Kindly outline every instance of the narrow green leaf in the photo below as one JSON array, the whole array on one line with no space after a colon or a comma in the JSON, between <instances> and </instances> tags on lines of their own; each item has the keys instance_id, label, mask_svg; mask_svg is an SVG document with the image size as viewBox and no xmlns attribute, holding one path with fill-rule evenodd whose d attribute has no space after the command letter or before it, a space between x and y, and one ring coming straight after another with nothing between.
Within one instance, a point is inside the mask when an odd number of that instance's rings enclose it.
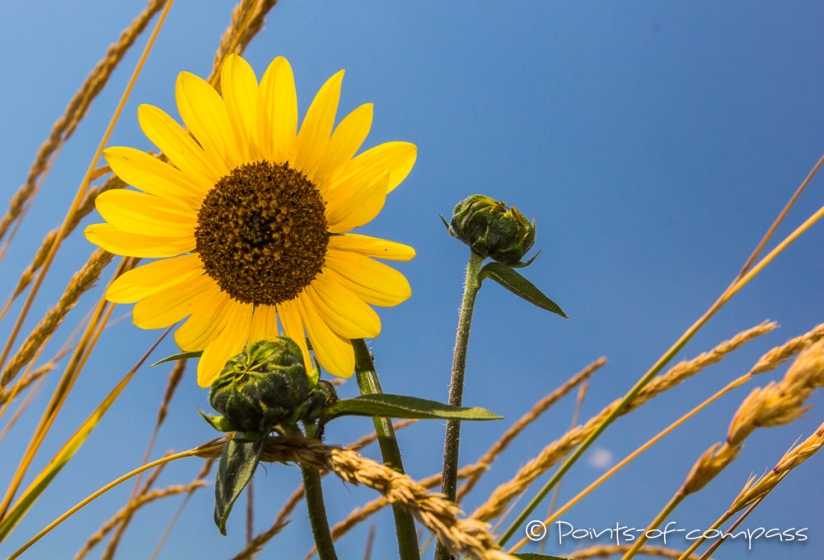
<instances>
[{"instance_id":1,"label":"narrow green leaf","mask_svg":"<svg viewBox=\"0 0 824 560\"><path fill-rule=\"evenodd\" d=\"M543 555L534 553L523 553L521 554L514 554L513 557L523 560L568 560L563 558L554 556Z\"/></svg>"},{"instance_id":2,"label":"narrow green leaf","mask_svg":"<svg viewBox=\"0 0 824 560\"><path fill-rule=\"evenodd\" d=\"M165 358L151 365L151 368L161 364L173 361L184 360L182 359L199 358L203 353L203 351L196 351L192 352L184 352L172 355Z\"/></svg>"},{"instance_id":3,"label":"narrow green leaf","mask_svg":"<svg viewBox=\"0 0 824 560\"><path fill-rule=\"evenodd\" d=\"M325 421L342 416L356 416L379 417L411 419L452 419L481 421L486 420L497 420L503 418L483 408L467 408L451 406L437 402L413 397L375 393L339 401L327 409L324 417Z\"/></svg>"},{"instance_id":4,"label":"narrow green leaf","mask_svg":"<svg viewBox=\"0 0 824 560\"><path fill-rule=\"evenodd\" d=\"M510 266L502 263L493 262L484 266L479 274L479 280L490 278L520 297L541 308L559 315L567 319L568 317L565 312L554 302L546 296L533 284Z\"/></svg>"},{"instance_id":5,"label":"narrow green leaf","mask_svg":"<svg viewBox=\"0 0 824 560\"><path fill-rule=\"evenodd\" d=\"M222 535L226 535L225 525L234 503L250 480L260 460L260 456L264 446L265 438L254 441L232 439L227 442L219 462L215 488L215 503L214 520Z\"/></svg>"}]
</instances>

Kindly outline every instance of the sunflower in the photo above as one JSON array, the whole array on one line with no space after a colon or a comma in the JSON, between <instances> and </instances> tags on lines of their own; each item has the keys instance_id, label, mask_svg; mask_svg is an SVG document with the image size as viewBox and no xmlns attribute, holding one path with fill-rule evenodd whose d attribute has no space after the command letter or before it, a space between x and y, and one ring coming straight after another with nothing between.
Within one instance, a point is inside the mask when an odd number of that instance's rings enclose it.
<instances>
[{"instance_id":1,"label":"sunflower","mask_svg":"<svg viewBox=\"0 0 824 560\"><path fill-rule=\"evenodd\" d=\"M140 191L121 189L101 193L95 204L106 223L90 225L84 232L88 240L117 255L159 259L122 274L109 288L105 297L113 303L134 303L133 322L142 329L164 328L186 319L174 336L182 351L203 351L198 366L198 384L209 387L228 359L242 351L247 344L284 334L299 344L309 367L307 335L319 364L331 374L348 378L354 371L354 354L350 339L377 337L382 325L372 306L395 306L411 296L410 284L400 272L374 259L405 261L415 257L414 248L390 241L347 232L368 223L381 211L386 197L412 170L418 149L408 142L387 142L356 155L369 132L373 115L372 104L359 106L334 127L344 71L337 72L319 89L298 130L298 106L292 69L286 58L276 57L259 82L246 60L231 54L221 70L222 96L202 78L181 72L176 83L176 101L185 129L162 110L146 104L138 108L139 123L146 136L167 157L169 164L141 151L126 147L109 147L103 155L117 177Z\"/></svg>"}]
</instances>

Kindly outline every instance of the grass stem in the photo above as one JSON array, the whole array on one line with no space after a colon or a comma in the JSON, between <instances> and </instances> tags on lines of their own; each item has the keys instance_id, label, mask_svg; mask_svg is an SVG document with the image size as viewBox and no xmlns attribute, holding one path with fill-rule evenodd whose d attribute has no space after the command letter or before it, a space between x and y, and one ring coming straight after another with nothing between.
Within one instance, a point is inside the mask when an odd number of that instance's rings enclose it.
<instances>
[{"instance_id":1,"label":"grass stem","mask_svg":"<svg viewBox=\"0 0 824 560\"><path fill-rule=\"evenodd\" d=\"M167 456L144 465L118 478L87 497L58 518L38 533L20 548L9 556L7 560L14 560L44 536L72 515L103 494L125 481L147 470L172 461L187 457L193 456L201 450L200 448L195 448L190 450Z\"/></svg>"}]
</instances>

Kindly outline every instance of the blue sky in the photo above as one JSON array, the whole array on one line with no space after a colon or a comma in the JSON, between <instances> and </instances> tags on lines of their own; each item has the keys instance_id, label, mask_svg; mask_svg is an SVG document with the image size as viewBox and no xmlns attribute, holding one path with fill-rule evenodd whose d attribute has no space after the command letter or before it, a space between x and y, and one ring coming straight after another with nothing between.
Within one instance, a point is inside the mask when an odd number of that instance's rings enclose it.
<instances>
[{"instance_id":1,"label":"blue sky","mask_svg":"<svg viewBox=\"0 0 824 560\"><path fill-rule=\"evenodd\" d=\"M602 354L610 363L594 377L581 414L585 420L626 391L727 286L778 212L824 150L823 7L817 2L421 2L409 3L282 0L245 54L259 75L275 55L287 56L295 71L301 112L327 77L346 68L340 115L367 101L375 103L375 120L367 145L395 139L415 142L420 153L414 170L364 232L414 245L419 257L399 267L411 281L414 296L398 308L381 310L383 333L372 345L385 391L445 400L467 249L444 231L438 215L449 216L455 203L476 191L504 200L537 219L539 258L525 273L571 315L568 321L536 309L490 283L480 291L469 354L465 402L506 415L507 421L464 426L461 457L472 462L535 401ZM89 70L144 4L141 0L64 2L44 1L0 4L0 160L3 202L22 184L36 150ZM768 318L782 327L610 427L597 446L619 459L736 376L743 374L762 353L824 321L821 253L824 225L818 225L785 252L711 321L682 354L689 358ZM698 455L722 437L747 388L730 394L662 442L563 517L578 527L644 526L676 490ZM86 445L0 550L9 553L82 497L140 463L169 370L142 370ZM174 79L181 70L208 75L220 34L228 24L233 2L177 0L110 144L149 148L137 125L136 105L148 102L174 114ZM126 59L59 158L1 268L0 293L8 293L45 233L60 223L146 38ZM724 546L723 558L820 558L824 552L820 456L792 473L746 522L749 527L809 527L807 543L756 543L752 552L739 542ZM749 474L769 469L798 436L808 436L824 419L820 394L806 418L787 427L757 431L734 464L669 518L688 528L706 527L725 509ZM42 466L157 336L123 321L107 332L80 379L34 467ZM230 520L228 537L221 537L212 523L211 489L196 493L164 548L161 558L228 558L243 546L241 514ZM495 465L465 504L468 511L569 425L574 403L568 398L527 431ZM185 449L214 436L195 410L209 406L191 371L180 388L154 453ZM96 502L31 549L30 558L68 557L127 499L126 485ZM443 425L435 421L410 427L399 436L409 473L420 478L440 469ZM123 541L120 558L147 558L180 502L171 499L140 512ZM256 479L257 531L265 529L300 478L296 468L270 464ZM32 326L93 248L77 233L67 241L34 306ZM0 479L7 481L46 400L46 392L1 445ZM300 559L312 544L304 509L263 556ZM330 515L336 522L375 494L328 479L325 486ZM777 232L780 239L824 203L824 179L818 177ZM586 457L564 480L561 503L601 473ZM369 431L369 421L336 422L327 433L330 443L346 443ZM394 557L391 514L378 515L375 558ZM367 524L339 544L341 558L362 557ZM160 483L184 483L200 468L193 462L169 466ZM79 320L100 292L83 297L68 326ZM572 547L549 544L546 552L569 553ZM760 386L784 373L781 369L756 381ZM166 342L157 355L174 353L173 342ZM349 397L357 391L352 383L341 391ZM12 321L0 324L4 339Z\"/></svg>"}]
</instances>

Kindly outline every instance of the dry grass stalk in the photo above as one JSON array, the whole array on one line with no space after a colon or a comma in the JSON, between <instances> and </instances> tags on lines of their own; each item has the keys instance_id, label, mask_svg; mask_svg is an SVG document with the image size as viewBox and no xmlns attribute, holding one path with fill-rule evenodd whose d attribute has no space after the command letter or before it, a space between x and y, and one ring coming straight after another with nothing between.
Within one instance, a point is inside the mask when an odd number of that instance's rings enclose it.
<instances>
[{"instance_id":1,"label":"dry grass stalk","mask_svg":"<svg viewBox=\"0 0 824 560\"><path fill-rule=\"evenodd\" d=\"M163 545L170 534L177 520L191 497L198 488L194 487L187 491L185 497L157 544L151 556L151 560L155 559L161 550ZM195 481L202 481L208 476L214 463L214 460L206 460L203 465L197 476L195 477Z\"/></svg>"},{"instance_id":2,"label":"dry grass stalk","mask_svg":"<svg viewBox=\"0 0 824 560\"><path fill-rule=\"evenodd\" d=\"M762 388L755 388L741 405L735 415L728 431L727 442L731 445L737 445L758 427L771 427L787 424L802 416L807 409L804 404L815 389L824 385L824 341L819 341L803 350L779 383L772 382Z\"/></svg>"},{"instance_id":3,"label":"dry grass stalk","mask_svg":"<svg viewBox=\"0 0 824 560\"><path fill-rule=\"evenodd\" d=\"M505 432L476 463L481 470L470 475L464 485L458 490L457 499L459 504L465 495L472 490L482 475L490 468L491 464L509 445L512 441L522 433L524 429L536 420L553 405L580 384L588 380L595 372L606 364L606 358L603 356L569 379L562 385L539 401L525 414L511 426Z\"/></svg>"},{"instance_id":4,"label":"dry grass stalk","mask_svg":"<svg viewBox=\"0 0 824 560\"><path fill-rule=\"evenodd\" d=\"M47 374L54 370L58 362L70 352L74 349L73 341L83 324L82 321L79 326L64 344L60 351L48 362L38 367L32 371L27 370L11 389L4 387L0 387L0 406L5 406L9 399L13 399L24 390L36 382L40 382ZM114 321L108 323L106 328L109 328L129 315L127 313ZM0 416L1 418L4 410L0 409Z\"/></svg>"},{"instance_id":5,"label":"dry grass stalk","mask_svg":"<svg viewBox=\"0 0 824 560\"><path fill-rule=\"evenodd\" d=\"M11 297L6 306L7 307L25 290L32 281L36 272L42 266L58 236L60 231L59 227L50 231L43 240L32 261L22 273ZM72 233L85 217L95 209L94 203L97 196L101 193L111 189L126 187L125 183L115 176L111 176L101 185L90 188L81 204L69 222L65 235L66 236Z\"/></svg>"},{"instance_id":6,"label":"dry grass stalk","mask_svg":"<svg viewBox=\"0 0 824 560\"><path fill-rule=\"evenodd\" d=\"M422 486L409 477L386 466L365 458L351 450L325 446L321 441L295 437L269 438L261 455L261 460L269 462L296 463L303 467L333 472L344 481L351 484L367 486L383 494L390 503L399 505L410 511L420 523L435 533L453 554L467 556L480 560L513 560L511 556L502 551L488 531L488 524L476 520L456 518L460 511L456 505L437 494L430 493ZM196 454L211 459L219 456L226 441L217 440L202 446Z\"/></svg>"},{"instance_id":7,"label":"dry grass stalk","mask_svg":"<svg viewBox=\"0 0 824 560\"><path fill-rule=\"evenodd\" d=\"M586 380L596 371L606 363L605 358L600 358L570 379L535 405L530 411L512 425L498 441L475 463L460 468L458 472L458 480L468 479L474 477L479 478L489 469L489 465L529 424L578 384ZM383 496L366 503L363 507L353 509L346 518L334 525L331 530L333 540L337 540L356 526L390 504ZM436 473L417 482L428 489L434 488L442 481L441 473ZM458 498L464 496L471 488L464 490L466 485L459 489Z\"/></svg>"},{"instance_id":8,"label":"dry grass stalk","mask_svg":"<svg viewBox=\"0 0 824 560\"><path fill-rule=\"evenodd\" d=\"M215 56L212 72L207 80L219 88L220 69L224 60L230 53L241 54L254 36L260 31L265 23L265 17L278 1L276 0L241 0L233 10L231 24L222 37L220 44Z\"/></svg>"},{"instance_id":9,"label":"dry grass stalk","mask_svg":"<svg viewBox=\"0 0 824 560\"><path fill-rule=\"evenodd\" d=\"M353 528L384 508L389 505L389 501L383 497L378 497L358 508L356 508L349 513L345 519L339 522L332 527L331 532L333 540L337 540L347 533ZM417 482L425 488L430 489L436 487L442 480L441 473L436 473ZM475 473L481 468L476 463L459 469L458 474L458 480L462 480Z\"/></svg>"},{"instance_id":10,"label":"dry grass stalk","mask_svg":"<svg viewBox=\"0 0 824 560\"><path fill-rule=\"evenodd\" d=\"M8 363L0 380L0 385L6 386L15 376L32 358L40 346L46 341L62 322L66 315L76 304L83 293L90 289L99 278L102 271L110 262L113 255L101 249L96 249L92 254L86 264L72 277L58 303L50 309L22 344L20 348Z\"/></svg>"},{"instance_id":11,"label":"dry grass stalk","mask_svg":"<svg viewBox=\"0 0 824 560\"><path fill-rule=\"evenodd\" d=\"M178 360L175 364L170 373L166 388L164 394L163 400L159 408L156 422L155 433L165 420L168 413L168 406L186 370L186 366L187 360Z\"/></svg>"},{"instance_id":12,"label":"dry grass stalk","mask_svg":"<svg viewBox=\"0 0 824 560\"><path fill-rule=\"evenodd\" d=\"M574 560L587 560L593 558L607 558L618 555L622 555L628 551L631 545L597 545L574 552ZM642 556L673 559L678 560L684 552L677 550L664 547L652 546L645 546L637 553ZM698 555L691 555L686 558L689 560L699 560Z\"/></svg>"},{"instance_id":13,"label":"dry grass stalk","mask_svg":"<svg viewBox=\"0 0 824 560\"><path fill-rule=\"evenodd\" d=\"M537 479L595 431L620 403L622 399L617 399L584 424L566 432L562 437L545 447L538 456L521 468L514 478L495 489L487 501L470 516L478 520L488 521L500 515L512 499L522 493ZM774 330L777 325L772 322L766 322L738 334L731 339L720 344L711 351L703 353L691 360L678 363L665 373L652 380L622 411L622 415L629 413L658 395L672 388L703 370L707 366L720 362L725 355L737 349L748 341Z\"/></svg>"},{"instance_id":14,"label":"dry grass stalk","mask_svg":"<svg viewBox=\"0 0 824 560\"><path fill-rule=\"evenodd\" d=\"M371 560L372 550L376 534L376 525L374 522L370 527L365 548L364 560Z\"/></svg>"},{"instance_id":15,"label":"dry grass stalk","mask_svg":"<svg viewBox=\"0 0 824 560\"><path fill-rule=\"evenodd\" d=\"M779 383L770 382L766 387L754 389L742 403L733 418L725 442L712 445L695 463L682 486L671 500L668 505L646 529L650 530L656 528L665 515L669 515L685 497L701 490L725 468L734 461L745 439L758 427L771 427L788 424L797 419L806 411L805 403L816 387L824 386L824 340L820 340L803 350ZM640 537L624 558L632 558L633 552L645 542L645 534ZM766 479L767 493L780 480L780 476ZM764 496L763 492L747 504Z\"/></svg>"},{"instance_id":16,"label":"dry grass stalk","mask_svg":"<svg viewBox=\"0 0 824 560\"><path fill-rule=\"evenodd\" d=\"M54 357L48 362L42 365L35 370L31 371L32 365L39 357L42 352L42 346L30 363L21 379L18 380L10 390L4 387L0 387L0 417L1 419L9 403L22 391L28 388L32 383L36 383L35 387L32 392L36 391L39 386L45 378L46 375L54 369L59 361L66 355L74 349L74 341L90 318L91 314L89 312L86 317L81 321L67 339ZM15 417L19 415L26 406L21 405L15 413ZM11 427L7 425L4 429L3 434L5 434ZM25 401L31 401L31 394L26 396ZM0 435L1 441L4 435Z\"/></svg>"},{"instance_id":17,"label":"dry grass stalk","mask_svg":"<svg viewBox=\"0 0 824 560\"><path fill-rule=\"evenodd\" d=\"M807 333L798 337L791 339L784 344L771 350L759 359L759 360L751 370L751 374L758 374L767 372L775 369L806 348L824 337L824 323L815 327Z\"/></svg>"},{"instance_id":18,"label":"dry grass stalk","mask_svg":"<svg viewBox=\"0 0 824 560\"><path fill-rule=\"evenodd\" d=\"M165 0L150 0L147 6L121 34L117 42L109 47L104 57L94 68L69 103L63 115L54 123L49 137L40 147L25 182L11 199L7 213L0 220L0 240L4 237L10 226L19 216L34 195L41 177L50 167L56 153L68 139L86 114L90 105L94 99L103 89L112 73L136 39L146 27L151 19L165 5Z\"/></svg>"},{"instance_id":19,"label":"dry grass stalk","mask_svg":"<svg viewBox=\"0 0 824 560\"><path fill-rule=\"evenodd\" d=\"M743 510L752 504L762 499L791 471L819 451L824 444L824 424L822 424L815 433L788 451L774 468L756 481L750 481L734 500L728 513L731 515Z\"/></svg>"},{"instance_id":20,"label":"dry grass stalk","mask_svg":"<svg viewBox=\"0 0 824 560\"><path fill-rule=\"evenodd\" d=\"M74 560L80 560L110 532L125 516L130 515L129 511L134 512L137 499L130 501L109 520L95 533L88 539L86 543L76 555ZM162 464L153 470L138 493L139 497L150 491L167 464ZM170 452L164 456L170 456Z\"/></svg>"},{"instance_id":21,"label":"dry grass stalk","mask_svg":"<svg viewBox=\"0 0 824 560\"><path fill-rule=\"evenodd\" d=\"M267 530L257 535L249 541L244 549L231 559L233 560L244 560L255 558L267 543L278 534L290 522L288 517L304 497L304 487L302 482L286 502L277 515L273 525Z\"/></svg>"},{"instance_id":22,"label":"dry grass stalk","mask_svg":"<svg viewBox=\"0 0 824 560\"><path fill-rule=\"evenodd\" d=\"M346 445L346 448L350 450L357 451L376 441L378 437L377 432L373 432L362 437L353 443ZM417 422L415 419L408 419L402 420L393 423L393 430L397 431L405 428Z\"/></svg>"},{"instance_id":23,"label":"dry grass stalk","mask_svg":"<svg viewBox=\"0 0 824 560\"><path fill-rule=\"evenodd\" d=\"M245 549L232 560L238 560L242 558L251 558L259 552L268 541L272 538L288 523L287 519L297 505L304 497L304 487L302 482L286 502L277 515L271 528L252 539ZM346 449L357 451L377 440L377 432L372 432L352 443L347 445ZM416 422L413 418L399 421L393 423L393 428L396 432ZM308 559L315 554L314 546L307 556ZM384 500L384 505L380 509L389 503ZM326 472L320 475L325 476Z\"/></svg>"},{"instance_id":24,"label":"dry grass stalk","mask_svg":"<svg viewBox=\"0 0 824 560\"><path fill-rule=\"evenodd\" d=\"M778 484L790 471L798 466L818 451L824 444L824 424L822 424L816 432L801 443L787 451L774 469L765 475L757 479L753 475L748 479L744 487L737 496L728 510L710 527L717 530L736 513L746 509L744 513L725 531L725 535L733 533L740 524ZM718 540L702 555L700 560L707 558L726 540L726 535ZM684 554L691 553L701 546L706 539L702 537L694 542Z\"/></svg>"},{"instance_id":25,"label":"dry grass stalk","mask_svg":"<svg viewBox=\"0 0 824 560\"><path fill-rule=\"evenodd\" d=\"M117 526L121 524L123 519L127 516L132 516L134 512L145 505L158 500L190 492L198 489L207 486L208 482L204 480L196 480L192 482L184 485L172 485L165 488L152 490L145 493L141 493L137 500L131 502L126 506L120 510L110 519L85 543L83 548L75 555L75 560L79 560L83 558L113 530Z\"/></svg>"},{"instance_id":26,"label":"dry grass stalk","mask_svg":"<svg viewBox=\"0 0 824 560\"><path fill-rule=\"evenodd\" d=\"M700 490L725 467L734 460L744 439L758 427L769 427L787 424L800 417L808 409L803 405L815 388L824 385L824 341L819 342L824 336L824 325L819 325L804 335L792 339L783 345L771 350L759 359L748 375L767 372L783 364L793 355L802 352L779 383L769 383L766 387L754 389L743 401L733 418L729 429L726 443L714 445L705 452L694 465L685 482L681 492L686 495Z\"/></svg>"},{"instance_id":27,"label":"dry grass stalk","mask_svg":"<svg viewBox=\"0 0 824 560\"><path fill-rule=\"evenodd\" d=\"M33 400L37 395L40 386L46 378L41 376L35 383L30 392L25 397L18 407L6 423L6 424L0 432L0 443L4 440L6 436L11 430Z\"/></svg>"},{"instance_id":28,"label":"dry grass stalk","mask_svg":"<svg viewBox=\"0 0 824 560\"><path fill-rule=\"evenodd\" d=\"M759 325L738 334L731 339L720 344L709 352L705 352L691 360L681 362L672 367L666 373L655 378L649 383L627 407L623 412L625 414L641 406L659 394L681 383L686 379L695 375L705 368L720 362L728 354L736 350L746 343L756 338L772 331L778 327L777 323L770 321L765 321Z\"/></svg>"},{"instance_id":29,"label":"dry grass stalk","mask_svg":"<svg viewBox=\"0 0 824 560\"><path fill-rule=\"evenodd\" d=\"M185 372L187 360L179 360L174 365L170 373L163 399L159 408L155 426L143 459L143 464L147 464L160 428L168 413L168 406L174 395L176 389ZM114 556L117 548L136 510L132 508L131 513L127 512L120 519L115 533L101 557L102 560L111 560ZM140 476L135 479L135 486L129 501L134 503L148 488L139 491ZM151 477L146 483L151 487ZM156 470L153 476L158 475Z\"/></svg>"},{"instance_id":30,"label":"dry grass stalk","mask_svg":"<svg viewBox=\"0 0 824 560\"><path fill-rule=\"evenodd\" d=\"M12 396L18 394L49 373L56 367L57 362L53 360L44 364L33 371L25 375L10 389L6 387L0 387L0 405L4 405Z\"/></svg>"},{"instance_id":31,"label":"dry grass stalk","mask_svg":"<svg viewBox=\"0 0 824 560\"><path fill-rule=\"evenodd\" d=\"M688 495L699 491L705 487L715 476L736 458L741 446L720 445L720 443L716 443L704 452L700 458L694 464L683 485L679 492L683 495Z\"/></svg>"}]
</instances>

